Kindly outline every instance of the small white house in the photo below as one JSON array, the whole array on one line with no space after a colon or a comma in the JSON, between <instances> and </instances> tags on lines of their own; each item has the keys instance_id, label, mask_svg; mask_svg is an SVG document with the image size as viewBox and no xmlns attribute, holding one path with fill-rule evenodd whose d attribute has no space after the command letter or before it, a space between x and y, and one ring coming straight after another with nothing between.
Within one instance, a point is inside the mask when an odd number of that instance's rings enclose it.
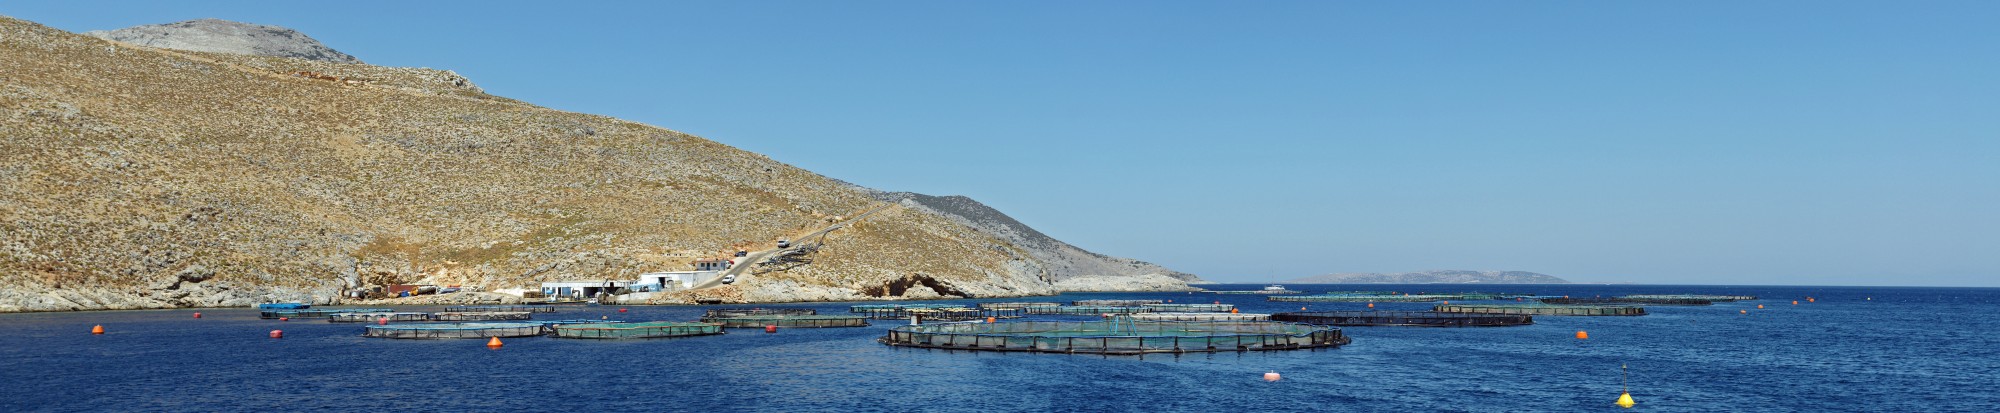
<instances>
[{"instance_id":1,"label":"small white house","mask_svg":"<svg viewBox=\"0 0 2000 413\"><path fill-rule=\"evenodd\" d=\"M707 271L676 271L644 273L640 275L634 284L657 284L669 290L687 289L720 275L721 271L717 270Z\"/></svg>"},{"instance_id":2,"label":"small white house","mask_svg":"<svg viewBox=\"0 0 2000 413\"><path fill-rule=\"evenodd\" d=\"M565 281L545 282L541 283L541 290L545 295L553 297L587 298L594 297L599 293L610 294L621 288L627 287L632 283L628 281L600 280L602 281Z\"/></svg>"}]
</instances>

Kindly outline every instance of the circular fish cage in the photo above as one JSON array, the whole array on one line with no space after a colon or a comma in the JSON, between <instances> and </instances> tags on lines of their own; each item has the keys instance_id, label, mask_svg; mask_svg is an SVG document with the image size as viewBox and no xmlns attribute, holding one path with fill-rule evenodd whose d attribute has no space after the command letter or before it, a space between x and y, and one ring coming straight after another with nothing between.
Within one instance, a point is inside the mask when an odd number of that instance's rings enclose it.
<instances>
[{"instance_id":1,"label":"circular fish cage","mask_svg":"<svg viewBox=\"0 0 2000 413\"><path fill-rule=\"evenodd\" d=\"M1688 294L1669 294L1667 295L1630 295L1622 296L1622 298L1635 299L1673 299L1704 300L1712 302L1727 302L1753 300L1759 299L1755 296L1737 295L1710 295Z\"/></svg>"},{"instance_id":2,"label":"circular fish cage","mask_svg":"<svg viewBox=\"0 0 2000 413\"><path fill-rule=\"evenodd\" d=\"M1227 312L1235 309L1234 304L1147 304L1143 306L1150 312Z\"/></svg>"},{"instance_id":3,"label":"circular fish cage","mask_svg":"<svg viewBox=\"0 0 2000 413\"><path fill-rule=\"evenodd\" d=\"M1322 294L1318 295L1277 296L1267 297L1267 301L1280 302L1430 302L1467 299L1462 296L1456 295L1385 295L1363 294Z\"/></svg>"},{"instance_id":4,"label":"circular fish cage","mask_svg":"<svg viewBox=\"0 0 2000 413\"><path fill-rule=\"evenodd\" d=\"M433 323L367 326L364 337L406 339L473 339L493 337L529 337L547 334L547 324L535 322L491 322L489 323Z\"/></svg>"},{"instance_id":5,"label":"circular fish cage","mask_svg":"<svg viewBox=\"0 0 2000 413\"><path fill-rule=\"evenodd\" d=\"M895 327L877 341L893 346L960 350L1108 354L1126 354L1286 350L1334 347L1352 342L1335 327L1263 321L1179 322L1115 320L1105 321L1020 321L1000 323L948 323Z\"/></svg>"},{"instance_id":6,"label":"circular fish cage","mask_svg":"<svg viewBox=\"0 0 2000 413\"><path fill-rule=\"evenodd\" d=\"M925 309L948 308L964 308L965 306L961 304L867 304L851 306L850 313L866 313L884 310L907 309Z\"/></svg>"},{"instance_id":7,"label":"circular fish cage","mask_svg":"<svg viewBox=\"0 0 2000 413\"><path fill-rule=\"evenodd\" d=\"M305 309L283 310L272 310L260 311L260 318L267 319L290 318L301 318L324 317L342 313L379 313L394 312L393 309L372 308L374 309Z\"/></svg>"},{"instance_id":8,"label":"circular fish cage","mask_svg":"<svg viewBox=\"0 0 2000 413\"><path fill-rule=\"evenodd\" d=\"M987 302L987 303L977 303L978 308L985 309L1013 309L1018 308L1023 309L1039 307L1057 307L1062 305L1060 303L1050 302Z\"/></svg>"},{"instance_id":9,"label":"circular fish cage","mask_svg":"<svg viewBox=\"0 0 2000 413\"><path fill-rule=\"evenodd\" d=\"M1520 314L1487 314L1426 311L1328 311L1324 312L1288 312L1271 315L1271 320L1318 325L1345 326L1409 326L1442 327L1506 326L1533 325L1532 316Z\"/></svg>"},{"instance_id":10,"label":"circular fish cage","mask_svg":"<svg viewBox=\"0 0 2000 413\"><path fill-rule=\"evenodd\" d=\"M1080 300L1071 302L1071 306L1101 306L1124 307L1141 306L1149 304L1163 304L1164 300L1121 300L1105 299L1103 300Z\"/></svg>"},{"instance_id":11,"label":"circular fish cage","mask_svg":"<svg viewBox=\"0 0 2000 413\"><path fill-rule=\"evenodd\" d=\"M1199 312L1195 313L1173 312L1160 312L1158 313L1139 313L1111 316L1115 317L1127 317L1134 320L1149 321L1266 321L1271 319L1271 314L1229 313L1215 313Z\"/></svg>"},{"instance_id":12,"label":"circular fish cage","mask_svg":"<svg viewBox=\"0 0 2000 413\"><path fill-rule=\"evenodd\" d=\"M473 312L450 312L436 313L432 315L432 321L458 322L475 321L509 321L528 320L532 319L532 313L515 311L477 311Z\"/></svg>"},{"instance_id":13,"label":"circular fish cage","mask_svg":"<svg viewBox=\"0 0 2000 413\"><path fill-rule=\"evenodd\" d=\"M593 323L556 325L552 327L555 337L583 339L622 339L679 337L722 334L722 326L718 324L695 322L656 321L656 322L622 323Z\"/></svg>"},{"instance_id":14,"label":"circular fish cage","mask_svg":"<svg viewBox=\"0 0 2000 413\"><path fill-rule=\"evenodd\" d=\"M1620 297L1594 298L1566 298L1556 297L1538 299L1542 304L1561 305L1590 305L1623 304L1663 305L1686 306L1706 306L1714 304L1712 300L1673 298L1642 298Z\"/></svg>"},{"instance_id":15,"label":"circular fish cage","mask_svg":"<svg viewBox=\"0 0 2000 413\"><path fill-rule=\"evenodd\" d=\"M718 308L707 310L703 318L718 318L752 316L779 315L817 315L817 310L806 308Z\"/></svg>"},{"instance_id":16,"label":"circular fish cage","mask_svg":"<svg viewBox=\"0 0 2000 413\"><path fill-rule=\"evenodd\" d=\"M1647 314L1643 307L1629 306L1515 304L1514 304L1460 305L1436 305L1433 310L1439 312L1486 314L1536 315L1561 316L1642 316Z\"/></svg>"},{"instance_id":17,"label":"circular fish cage","mask_svg":"<svg viewBox=\"0 0 2000 413\"><path fill-rule=\"evenodd\" d=\"M929 321L954 321L981 320L987 318L1005 319L1018 318L1028 313L1026 309L1017 308L1011 309L981 309L961 307L939 308L884 308L872 309L862 312L867 318L876 319L907 319L913 316Z\"/></svg>"},{"instance_id":18,"label":"circular fish cage","mask_svg":"<svg viewBox=\"0 0 2000 413\"><path fill-rule=\"evenodd\" d=\"M1060 306L1056 307L1031 307L1025 308L1026 314L1037 315L1107 315L1130 314L1150 312L1151 308L1140 306Z\"/></svg>"},{"instance_id":19,"label":"circular fish cage","mask_svg":"<svg viewBox=\"0 0 2000 413\"><path fill-rule=\"evenodd\" d=\"M478 305L476 306L451 306L445 307L444 311L449 312L519 312L542 313L552 313L556 311L555 306L543 305Z\"/></svg>"},{"instance_id":20,"label":"circular fish cage","mask_svg":"<svg viewBox=\"0 0 2000 413\"><path fill-rule=\"evenodd\" d=\"M725 328L759 328L771 326L794 328L864 327L869 325L865 316L849 315L793 315L778 314L774 315L751 315L731 317L703 317L700 322L718 324Z\"/></svg>"},{"instance_id":21,"label":"circular fish cage","mask_svg":"<svg viewBox=\"0 0 2000 413\"><path fill-rule=\"evenodd\" d=\"M376 322L383 319L399 322L418 321L430 321L433 314L418 312L386 312L368 313L352 312L350 313L338 313L328 315L328 321L335 323L358 322Z\"/></svg>"}]
</instances>

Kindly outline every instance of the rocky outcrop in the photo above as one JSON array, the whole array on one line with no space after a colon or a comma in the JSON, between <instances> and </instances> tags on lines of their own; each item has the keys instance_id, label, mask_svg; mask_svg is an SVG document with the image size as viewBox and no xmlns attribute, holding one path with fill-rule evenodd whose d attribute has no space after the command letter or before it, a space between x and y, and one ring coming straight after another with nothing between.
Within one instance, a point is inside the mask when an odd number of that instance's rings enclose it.
<instances>
[{"instance_id":1,"label":"rocky outcrop","mask_svg":"<svg viewBox=\"0 0 2000 413\"><path fill-rule=\"evenodd\" d=\"M1399 273L1349 273L1331 274L1300 278L1286 281L1286 283L1315 284L1371 283L1392 284L1422 284L1443 283L1466 284L1565 284L1570 282L1550 275L1521 271L1488 271L1437 270L1430 271Z\"/></svg>"},{"instance_id":2,"label":"rocky outcrop","mask_svg":"<svg viewBox=\"0 0 2000 413\"><path fill-rule=\"evenodd\" d=\"M1094 253L1048 236L991 207L965 196L935 196L906 192L877 192L873 195L878 199L920 209L946 217L958 223L978 230L985 234L1022 248L1021 253L1044 264L1045 276L1060 291L1181 291L1187 289L1187 283L1201 281L1197 276L1165 268L1148 262Z\"/></svg>"},{"instance_id":3,"label":"rocky outcrop","mask_svg":"<svg viewBox=\"0 0 2000 413\"><path fill-rule=\"evenodd\" d=\"M82 34L135 45L181 50L292 58L339 63L360 64L361 60L328 47L303 33L287 28L214 19L200 19L173 23L137 26L123 29L86 32Z\"/></svg>"}]
</instances>

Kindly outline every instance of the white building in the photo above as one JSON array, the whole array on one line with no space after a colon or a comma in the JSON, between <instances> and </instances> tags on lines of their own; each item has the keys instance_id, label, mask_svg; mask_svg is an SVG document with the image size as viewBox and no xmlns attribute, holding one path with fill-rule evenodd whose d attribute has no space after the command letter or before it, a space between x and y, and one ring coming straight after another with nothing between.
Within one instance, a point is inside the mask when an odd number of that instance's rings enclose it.
<instances>
[{"instance_id":1,"label":"white building","mask_svg":"<svg viewBox=\"0 0 2000 413\"><path fill-rule=\"evenodd\" d=\"M633 283L629 281L600 280L602 281L566 281L544 282L540 285L543 294L552 297L587 298L594 297L600 293L608 295L614 293L617 289L629 287Z\"/></svg>"},{"instance_id":2,"label":"white building","mask_svg":"<svg viewBox=\"0 0 2000 413\"><path fill-rule=\"evenodd\" d=\"M680 271L654 272L641 274L633 285L657 284L668 290L686 290L720 275L721 270L710 270L708 271Z\"/></svg>"}]
</instances>

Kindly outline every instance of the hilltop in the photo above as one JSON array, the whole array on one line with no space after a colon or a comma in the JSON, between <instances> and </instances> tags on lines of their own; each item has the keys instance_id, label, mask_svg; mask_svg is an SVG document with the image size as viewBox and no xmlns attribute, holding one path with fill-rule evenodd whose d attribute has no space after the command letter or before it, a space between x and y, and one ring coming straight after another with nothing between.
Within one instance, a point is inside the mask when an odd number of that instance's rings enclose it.
<instances>
[{"instance_id":1,"label":"hilltop","mask_svg":"<svg viewBox=\"0 0 2000 413\"><path fill-rule=\"evenodd\" d=\"M284 27L261 25L214 19L198 19L173 23L137 26L118 30L85 32L86 35L135 45L194 51L295 58L336 63L359 64L364 62L353 56L335 50L300 32Z\"/></svg>"},{"instance_id":2,"label":"hilltop","mask_svg":"<svg viewBox=\"0 0 2000 413\"><path fill-rule=\"evenodd\" d=\"M1058 289L1066 291L1120 291L1143 290L1179 291L1188 289L1184 283L1203 281L1195 275L1172 270L1144 261L1109 256L1088 251L1048 236L991 207L965 196L935 196L905 192L877 192L874 197L887 202L895 202L950 218L959 223L979 230L988 235L1025 248L1027 254L1046 264L1047 279L1055 283Z\"/></svg>"},{"instance_id":3,"label":"hilltop","mask_svg":"<svg viewBox=\"0 0 2000 413\"><path fill-rule=\"evenodd\" d=\"M490 290L532 287L543 281L625 279L642 272L691 269L690 262L797 236L887 204L887 208L832 234L808 264L746 276L730 286L658 297L657 302L754 302L1023 296L1057 293L1059 281L1090 276L1085 265L1046 260L1045 245L1003 237L918 203L886 203L868 190L700 137L619 119L553 110L489 94L452 72L282 57L166 49L111 42L0 16L0 234L0 311L240 306L262 301L327 300L343 291L392 284L462 285Z\"/></svg>"},{"instance_id":4,"label":"hilltop","mask_svg":"<svg viewBox=\"0 0 2000 413\"><path fill-rule=\"evenodd\" d=\"M1444 283L1483 284L1565 284L1570 282L1550 275L1521 271L1477 271L1455 270L1435 270L1431 271L1396 273L1343 273L1304 277L1285 281L1286 283L1309 284L1337 284L1360 283L1396 284L1423 284Z\"/></svg>"}]
</instances>

